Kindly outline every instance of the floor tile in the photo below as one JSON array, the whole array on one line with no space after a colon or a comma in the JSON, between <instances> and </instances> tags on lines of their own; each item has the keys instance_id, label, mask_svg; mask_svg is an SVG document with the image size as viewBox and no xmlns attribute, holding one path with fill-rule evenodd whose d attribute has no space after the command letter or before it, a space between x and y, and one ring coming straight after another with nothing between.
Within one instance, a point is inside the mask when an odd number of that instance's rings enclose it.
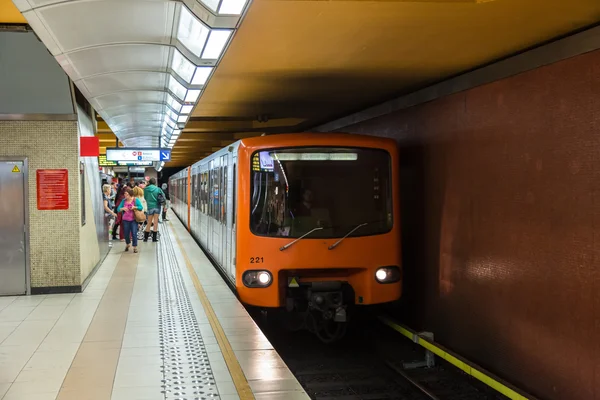
<instances>
[{"instance_id":1,"label":"floor tile","mask_svg":"<svg viewBox=\"0 0 600 400\"><path fill-rule=\"evenodd\" d=\"M65 303L64 305L44 306L43 305L37 306L35 310L31 313L30 313L26 319L26 321L45 320L54 320L54 321L58 320L68 306Z\"/></svg>"},{"instance_id":2,"label":"floor tile","mask_svg":"<svg viewBox=\"0 0 600 400\"><path fill-rule=\"evenodd\" d=\"M149 387L114 387L112 395L111 400L164 400L165 396L161 392L163 389L159 386L151 386Z\"/></svg>"},{"instance_id":3,"label":"floor tile","mask_svg":"<svg viewBox=\"0 0 600 400\"><path fill-rule=\"evenodd\" d=\"M30 313L35 309L35 306L14 306L12 304L0 311L0 321L21 321L25 320Z\"/></svg>"}]
</instances>

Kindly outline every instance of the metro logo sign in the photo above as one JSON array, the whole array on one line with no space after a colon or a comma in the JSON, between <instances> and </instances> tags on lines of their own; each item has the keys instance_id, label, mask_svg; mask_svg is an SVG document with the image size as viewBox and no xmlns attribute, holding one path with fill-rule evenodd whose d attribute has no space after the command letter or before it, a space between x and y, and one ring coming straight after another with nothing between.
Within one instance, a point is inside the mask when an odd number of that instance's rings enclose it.
<instances>
[{"instance_id":1,"label":"metro logo sign","mask_svg":"<svg viewBox=\"0 0 600 400\"><path fill-rule=\"evenodd\" d=\"M156 162L161 161L161 150L166 151L162 149L154 148L135 149L129 148L107 148L106 153L106 159L110 161L125 162Z\"/></svg>"}]
</instances>

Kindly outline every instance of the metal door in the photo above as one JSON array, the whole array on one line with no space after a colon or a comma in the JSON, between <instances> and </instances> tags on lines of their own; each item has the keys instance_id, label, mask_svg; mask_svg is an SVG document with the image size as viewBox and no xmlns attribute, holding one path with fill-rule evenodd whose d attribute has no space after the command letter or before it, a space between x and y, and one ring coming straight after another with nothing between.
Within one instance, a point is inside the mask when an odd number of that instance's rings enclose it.
<instances>
[{"instance_id":1,"label":"metal door","mask_svg":"<svg viewBox=\"0 0 600 400\"><path fill-rule=\"evenodd\" d=\"M0 295L17 295L26 294L27 290L26 255L25 224L25 166L23 161L0 161Z\"/></svg>"},{"instance_id":2,"label":"metal door","mask_svg":"<svg viewBox=\"0 0 600 400\"><path fill-rule=\"evenodd\" d=\"M237 185L237 158L235 154L232 160L232 167L231 206L231 227L232 225L230 236L230 261L229 274L235 281L236 272L236 268L235 264L236 260L236 238L237 216L236 218L237 210L237 193L238 193L236 185Z\"/></svg>"}]
</instances>

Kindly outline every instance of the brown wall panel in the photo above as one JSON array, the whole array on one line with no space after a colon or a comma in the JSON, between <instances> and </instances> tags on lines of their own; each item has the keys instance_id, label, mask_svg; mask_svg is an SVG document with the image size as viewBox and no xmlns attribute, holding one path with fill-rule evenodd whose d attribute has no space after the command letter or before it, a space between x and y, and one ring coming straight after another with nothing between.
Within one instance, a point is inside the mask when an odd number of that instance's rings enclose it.
<instances>
[{"instance_id":1,"label":"brown wall panel","mask_svg":"<svg viewBox=\"0 0 600 400\"><path fill-rule=\"evenodd\" d=\"M600 51L596 51L489 84L347 127L343 131L395 138L401 146L402 164L403 241L407 282L403 314L410 323L434 332L438 341L536 396L549 399L600 399Z\"/></svg>"}]
</instances>

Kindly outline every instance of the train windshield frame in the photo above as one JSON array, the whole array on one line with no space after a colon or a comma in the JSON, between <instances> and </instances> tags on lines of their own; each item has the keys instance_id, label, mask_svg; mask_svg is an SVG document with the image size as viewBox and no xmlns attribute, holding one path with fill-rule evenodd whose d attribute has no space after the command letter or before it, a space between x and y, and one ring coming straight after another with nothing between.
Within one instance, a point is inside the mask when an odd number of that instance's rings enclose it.
<instances>
[{"instance_id":1,"label":"train windshield frame","mask_svg":"<svg viewBox=\"0 0 600 400\"><path fill-rule=\"evenodd\" d=\"M289 147L273 149L262 149L254 152L251 157L251 173L250 230L254 235L275 238L298 238L312 231L305 239L313 239L371 236L389 233L393 227L392 175L391 154L380 148L312 146L308 147Z\"/></svg>"}]
</instances>

